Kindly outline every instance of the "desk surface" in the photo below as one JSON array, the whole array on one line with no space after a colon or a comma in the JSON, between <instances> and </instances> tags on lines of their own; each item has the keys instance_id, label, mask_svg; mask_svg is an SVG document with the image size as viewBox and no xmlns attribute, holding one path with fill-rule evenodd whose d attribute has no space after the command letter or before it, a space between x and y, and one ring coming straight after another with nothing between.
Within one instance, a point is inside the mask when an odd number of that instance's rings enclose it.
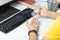
<instances>
[{"instance_id":1,"label":"desk surface","mask_svg":"<svg viewBox=\"0 0 60 40\"><path fill-rule=\"evenodd\" d=\"M28 36L28 31L29 31L24 22L23 24L19 26L19 27L7 34L5 34L0 31L0 40L28 40L29 39ZM41 40L41 39L47 31L50 26L53 22L54 20L47 18L41 17L39 18L40 22L40 26L39 35L39 40ZM11 5L16 8L21 10L21 11L26 8L28 8L26 6L18 4L18 3Z\"/></svg>"}]
</instances>

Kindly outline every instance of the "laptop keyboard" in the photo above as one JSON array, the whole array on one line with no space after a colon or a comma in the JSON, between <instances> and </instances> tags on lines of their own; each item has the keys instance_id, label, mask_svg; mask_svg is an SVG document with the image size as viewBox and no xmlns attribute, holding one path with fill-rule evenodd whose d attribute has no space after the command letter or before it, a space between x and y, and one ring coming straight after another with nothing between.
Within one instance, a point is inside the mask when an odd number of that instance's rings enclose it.
<instances>
[{"instance_id":1,"label":"laptop keyboard","mask_svg":"<svg viewBox=\"0 0 60 40\"><path fill-rule=\"evenodd\" d=\"M10 6L5 7L7 6L4 7L4 6L0 8L0 23L1 25L1 21L5 19L19 11L21 11Z\"/></svg>"},{"instance_id":2,"label":"laptop keyboard","mask_svg":"<svg viewBox=\"0 0 60 40\"><path fill-rule=\"evenodd\" d=\"M31 12L32 14L33 10L29 8L26 8L26 9L22 11L7 21L0 25L0 30L5 33L7 33L11 31L23 23L28 19L32 17Z\"/></svg>"}]
</instances>

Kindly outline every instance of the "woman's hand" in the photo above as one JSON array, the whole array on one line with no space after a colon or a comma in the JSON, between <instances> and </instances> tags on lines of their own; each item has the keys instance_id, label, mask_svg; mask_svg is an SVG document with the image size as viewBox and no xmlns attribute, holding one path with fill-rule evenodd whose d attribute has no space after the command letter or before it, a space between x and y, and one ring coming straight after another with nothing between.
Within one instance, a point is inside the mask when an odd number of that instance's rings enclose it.
<instances>
[{"instance_id":1,"label":"woman's hand","mask_svg":"<svg viewBox=\"0 0 60 40\"><path fill-rule=\"evenodd\" d=\"M48 16L48 9L42 6L40 6L39 11L39 13L38 14L42 16Z\"/></svg>"},{"instance_id":2,"label":"woman's hand","mask_svg":"<svg viewBox=\"0 0 60 40\"><path fill-rule=\"evenodd\" d=\"M26 24L29 29L30 30L34 30L38 31L39 27L39 23L38 18L34 17L36 18L33 18L31 22L29 24L29 21L26 22Z\"/></svg>"}]
</instances>

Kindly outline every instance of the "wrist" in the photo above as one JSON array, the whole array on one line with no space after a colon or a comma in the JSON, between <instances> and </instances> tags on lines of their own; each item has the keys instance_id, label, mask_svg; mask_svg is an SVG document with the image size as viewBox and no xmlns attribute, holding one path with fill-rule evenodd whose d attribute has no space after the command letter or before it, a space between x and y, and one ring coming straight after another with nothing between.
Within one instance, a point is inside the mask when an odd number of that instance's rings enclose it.
<instances>
[{"instance_id":1,"label":"wrist","mask_svg":"<svg viewBox=\"0 0 60 40\"><path fill-rule=\"evenodd\" d=\"M50 11L47 12L47 17L50 17Z\"/></svg>"},{"instance_id":2,"label":"wrist","mask_svg":"<svg viewBox=\"0 0 60 40\"><path fill-rule=\"evenodd\" d=\"M33 34L38 35L38 32L35 30L31 30L28 32L28 36L29 35Z\"/></svg>"},{"instance_id":3,"label":"wrist","mask_svg":"<svg viewBox=\"0 0 60 40\"><path fill-rule=\"evenodd\" d=\"M32 35L35 34L36 36L36 33L32 32L28 35Z\"/></svg>"},{"instance_id":4,"label":"wrist","mask_svg":"<svg viewBox=\"0 0 60 40\"><path fill-rule=\"evenodd\" d=\"M55 13L56 12L50 11L48 13L48 17L53 19L57 19L55 18L59 15Z\"/></svg>"}]
</instances>

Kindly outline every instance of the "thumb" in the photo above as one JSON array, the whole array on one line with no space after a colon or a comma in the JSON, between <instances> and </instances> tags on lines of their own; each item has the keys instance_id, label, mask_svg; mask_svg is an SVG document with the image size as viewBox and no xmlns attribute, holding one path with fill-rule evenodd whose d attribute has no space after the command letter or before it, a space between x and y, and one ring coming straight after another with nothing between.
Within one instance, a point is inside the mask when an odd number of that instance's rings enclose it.
<instances>
[{"instance_id":1,"label":"thumb","mask_svg":"<svg viewBox=\"0 0 60 40\"><path fill-rule=\"evenodd\" d=\"M32 26L33 25L28 22L30 21L26 21L26 26L30 29L28 30L33 30L35 28Z\"/></svg>"}]
</instances>

